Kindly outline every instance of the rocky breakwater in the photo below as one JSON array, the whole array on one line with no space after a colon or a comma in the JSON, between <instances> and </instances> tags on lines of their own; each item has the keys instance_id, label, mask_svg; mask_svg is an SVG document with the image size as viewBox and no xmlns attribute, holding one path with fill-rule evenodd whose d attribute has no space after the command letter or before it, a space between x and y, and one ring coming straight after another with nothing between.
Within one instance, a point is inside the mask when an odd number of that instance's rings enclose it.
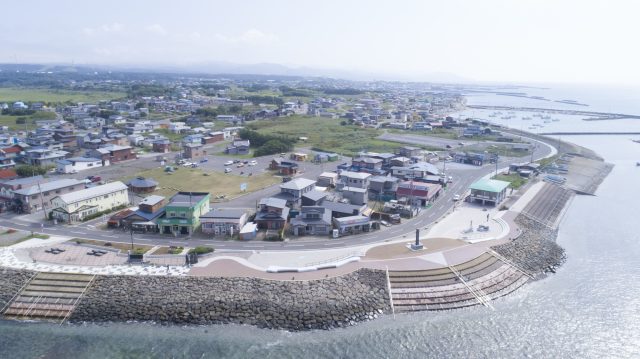
<instances>
[{"instance_id":1,"label":"rocky breakwater","mask_svg":"<svg viewBox=\"0 0 640 359\"><path fill-rule=\"evenodd\" d=\"M30 279L35 273L30 271L10 269L2 267L0 270L0 308L1 310Z\"/></svg>"},{"instance_id":2,"label":"rocky breakwater","mask_svg":"<svg viewBox=\"0 0 640 359\"><path fill-rule=\"evenodd\" d=\"M79 304L70 319L73 322L146 321L179 324L216 324L231 323L255 325L259 327L292 330L327 329L352 325L358 322L373 319L389 309L389 295L384 271L361 269L340 277L309 281L279 281L250 278L125 276L98 276Z\"/></svg>"},{"instance_id":3,"label":"rocky breakwater","mask_svg":"<svg viewBox=\"0 0 640 359\"><path fill-rule=\"evenodd\" d=\"M564 249L556 243L557 233L558 230L549 227L539 222L521 215L514 220L522 230L521 235L516 239L504 244L491 247L498 253L522 269L535 276L550 272L554 272L559 266L563 264L566 258Z\"/></svg>"}]
</instances>

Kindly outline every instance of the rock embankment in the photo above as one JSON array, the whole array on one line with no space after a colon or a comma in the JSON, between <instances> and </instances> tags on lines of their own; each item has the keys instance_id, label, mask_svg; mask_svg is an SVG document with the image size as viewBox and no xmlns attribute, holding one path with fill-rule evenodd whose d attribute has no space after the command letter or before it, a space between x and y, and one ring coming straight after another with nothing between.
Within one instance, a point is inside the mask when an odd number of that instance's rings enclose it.
<instances>
[{"instance_id":1,"label":"rock embankment","mask_svg":"<svg viewBox=\"0 0 640 359\"><path fill-rule=\"evenodd\" d=\"M274 281L251 278L122 276L98 276L69 320L77 322L84 321L97 322L120 321L148 321L178 324L214 324L233 323L254 325L260 327L293 330L324 329L352 325L358 322L372 319L389 308L388 294L385 272L376 270L362 269L340 277L311 281Z\"/></svg>"},{"instance_id":2,"label":"rock embankment","mask_svg":"<svg viewBox=\"0 0 640 359\"><path fill-rule=\"evenodd\" d=\"M30 279L34 274L34 272L6 268L2 267L0 270L0 308L1 310Z\"/></svg>"},{"instance_id":3,"label":"rock embankment","mask_svg":"<svg viewBox=\"0 0 640 359\"><path fill-rule=\"evenodd\" d=\"M564 249L555 242L557 235L557 229L552 229L541 223L521 215L519 215L515 220L523 232L517 239L504 244L492 247L498 253L532 275L542 274L548 272L555 272L556 268L563 264L566 258Z\"/></svg>"}]
</instances>

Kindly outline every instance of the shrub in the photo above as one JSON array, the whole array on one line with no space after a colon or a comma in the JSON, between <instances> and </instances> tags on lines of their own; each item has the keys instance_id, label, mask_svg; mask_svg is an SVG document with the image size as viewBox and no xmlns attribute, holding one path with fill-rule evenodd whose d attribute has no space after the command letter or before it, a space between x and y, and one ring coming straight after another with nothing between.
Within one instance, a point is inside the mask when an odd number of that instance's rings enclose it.
<instances>
[{"instance_id":1,"label":"shrub","mask_svg":"<svg viewBox=\"0 0 640 359\"><path fill-rule=\"evenodd\" d=\"M195 253L198 255L206 254L209 253L214 252L214 248L213 247L205 246L198 246L194 248L190 250L189 249L189 253Z\"/></svg>"}]
</instances>

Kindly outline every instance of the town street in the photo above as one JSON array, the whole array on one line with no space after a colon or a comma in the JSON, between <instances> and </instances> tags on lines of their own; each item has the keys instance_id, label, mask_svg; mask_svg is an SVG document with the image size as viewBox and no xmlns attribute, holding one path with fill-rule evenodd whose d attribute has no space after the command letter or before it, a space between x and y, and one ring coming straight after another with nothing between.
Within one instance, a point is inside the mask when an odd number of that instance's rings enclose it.
<instances>
[{"instance_id":1,"label":"town street","mask_svg":"<svg viewBox=\"0 0 640 359\"><path fill-rule=\"evenodd\" d=\"M212 246L220 250L313 250L357 246L380 242L402 236L413 238L414 229L428 227L452 209L455 203L452 199L455 194L463 194L471 183L484 176L515 162L520 162L523 158L501 158L498 164L491 164L479 167L446 162L446 175L454 177L452 182L430 208L423 209L417 216L410 220L405 220L400 224L363 234L342 237L335 239L326 238L290 237L289 241L281 242L224 240L194 237L173 237L157 234L131 234L118 229L102 230L97 227L106 219L100 218L73 226L46 224L41 223L41 213L27 216L19 216L7 213L0 215L0 226L53 235L86 238L114 242L131 242L132 238L135 243L154 245L181 246L193 247L203 245ZM225 206L238 208L242 207L255 208L255 204L260 198L278 193L278 184L240 197L224 204ZM301 165L302 177L315 179L324 170L332 170L335 162L320 166L308 162ZM553 153L550 146L540 143L536 146L533 158L540 159ZM439 164L441 170L444 168Z\"/></svg>"}]
</instances>

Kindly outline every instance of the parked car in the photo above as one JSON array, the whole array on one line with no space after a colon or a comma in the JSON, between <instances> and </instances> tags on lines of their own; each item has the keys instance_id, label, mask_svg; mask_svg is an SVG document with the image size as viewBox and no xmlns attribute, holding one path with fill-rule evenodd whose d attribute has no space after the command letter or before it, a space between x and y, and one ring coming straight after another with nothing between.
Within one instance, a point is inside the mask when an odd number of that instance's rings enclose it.
<instances>
[{"instance_id":1,"label":"parked car","mask_svg":"<svg viewBox=\"0 0 640 359\"><path fill-rule=\"evenodd\" d=\"M227 161L223 164L226 166L232 165L235 163L231 160Z\"/></svg>"},{"instance_id":2,"label":"parked car","mask_svg":"<svg viewBox=\"0 0 640 359\"><path fill-rule=\"evenodd\" d=\"M92 183L98 182L102 180L100 176L95 176L91 175L93 176L88 176L87 179L91 181L89 182L94 182Z\"/></svg>"},{"instance_id":3,"label":"parked car","mask_svg":"<svg viewBox=\"0 0 640 359\"><path fill-rule=\"evenodd\" d=\"M254 166L258 164L257 161L253 160L249 162L249 166Z\"/></svg>"},{"instance_id":4,"label":"parked car","mask_svg":"<svg viewBox=\"0 0 640 359\"><path fill-rule=\"evenodd\" d=\"M238 163L237 165L237 169L238 168L244 167L244 163Z\"/></svg>"},{"instance_id":5,"label":"parked car","mask_svg":"<svg viewBox=\"0 0 640 359\"><path fill-rule=\"evenodd\" d=\"M228 167L224 169L224 173L228 173L232 172L232 169Z\"/></svg>"},{"instance_id":6,"label":"parked car","mask_svg":"<svg viewBox=\"0 0 640 359\"><path fill-rule=\"evenodd\" d=\"M192 163L191 166L191 168L195 168L199 167L199 164L197 163Z\"/></svg>"},{"instance_id":7,"label":"parked car","mask_svg":"<svg viewBox=\"0 0 640 359\"><path fill-rule=\"evenodd\" d=\"M241 163L241 161L239 160L233 160L234 165L236 163Z\"/></svg>"},{"instance_id":8,"label":"parked car","mask_svg":"<svg viewBox=\"0 0 640 359\"><path fill-rule=\"evenodd\" d=\"M453 201L459 201L461 197L459 197L461 196L457 194L453 196Z\"/></svg>"},{"instance_id":9,"label":"parked car","mask_svg":"<svg viewBox=\"0 0 640 359\"><path fill-rule=\"evenodd\" d=\"M183 165L185 167L191 167L193 163L189 162L184 162Z\"/></svg>"},{"instance_id":10,"label":"parked car","mask_svg":"<svg viewBox=\"0 0 640 359\"><path fill-rule=\"evenodd\" d=\"M382 220L381 219L380 224L386 227L390 227L391 225L390 223L384 220Z\"/></svg>"},{"instance_id":11,"label":"parked car","mask_svg":"<svg viewBox=\"0 0 640 359\"><path fill-rule=\"evenodd\" d=\"M201 158L200 163L204 163L208 162L208 159L206 158L203 159L202 160Z\"/></svg>"}]
</instances>

